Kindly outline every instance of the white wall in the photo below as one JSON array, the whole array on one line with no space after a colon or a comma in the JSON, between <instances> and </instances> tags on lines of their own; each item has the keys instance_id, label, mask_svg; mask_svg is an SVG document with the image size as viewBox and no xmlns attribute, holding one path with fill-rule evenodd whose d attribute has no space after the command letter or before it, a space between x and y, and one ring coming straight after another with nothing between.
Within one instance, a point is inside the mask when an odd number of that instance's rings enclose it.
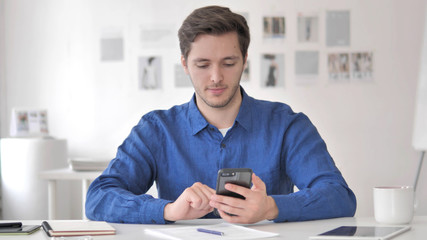
<instances>
[{"instance_id":1,"label":"white wall","mask_svg":"<svg viewBox=\"0 0 427 240\"><path fill-rule=\"evenodd\" d=\"M5 115L3 112L4 109L6 109L6 82L4 78L5 74L4 75L5 69L5 50L4 41L5 39L4 34L5 30L4 29L5 15L4 8L4 4L3 0L0 0L0 134L2 137L1 133L3 132L3 128L5 128L8 126L3 126L7 124L6 120Z\"/></svg>"},{"instance_id":2,"label":"white wall","mask_svg":"<svg viewBox=\"0 0 427 240\"><path fill-rule=\"evenodd\" d=\"M189 100L193 92L191 88L174 88L173 65L180 62L177 38L174 47L159 49L142 49L138 40L140 25L171 26L177 30L182 21L194 8L212 4L225 5L238 12L248 12L252 38L249 54L251 65L251 82L243 85L248 93L257 98L286 102L297 111L305 112L313 121L326 141L333 157L358 198L357 216L373 216L372 187L378 185L412 185L419 155L411 145L422 33L424 21L425 0L400 1L396 0L355 0L347 1L333 0L199 1L147 0L0 0L4 8L4 31L0 31L0 37L5 40L4 55L6 62L1 61L0 70L4 70L1 87L1 137L7 137L10 112L13 107L48 108L50 133L55 137L68 139L70 156L79 157L113 158L118 146L143 114L153 109L165 109ZM374 51L374 81L370 83L331 84L328 80L326 70L326 54L331 51ZM325 48L324 22L326 10L351 10L351 47ZM259 54L274 50L285 53L285 87L276 89L264 89L260 87ZM137 89L137 57L150 54L163 55L163 86L161 90L145 91ZM294 51L306 49L318 49L320 53L320 70L318 82L309 86L296 86L294 79ZM125 60L120 62L99 62L99 40L102 30L107 27L122 27L125 40ZM296 16L300 12L319 12L320 22L320 42L316 45L301 45L296 43ZM281 12L286 18L287 39L285 43L271 46L263 43L261 33L262 15ZM417 214L427 215L427 171L424 166L419 185L418 199L420 203ZM80 197L77 190L73 189L76 193L76 203ZM78 213L80 206L71 207Z\"/></svg>"}]
</instances>

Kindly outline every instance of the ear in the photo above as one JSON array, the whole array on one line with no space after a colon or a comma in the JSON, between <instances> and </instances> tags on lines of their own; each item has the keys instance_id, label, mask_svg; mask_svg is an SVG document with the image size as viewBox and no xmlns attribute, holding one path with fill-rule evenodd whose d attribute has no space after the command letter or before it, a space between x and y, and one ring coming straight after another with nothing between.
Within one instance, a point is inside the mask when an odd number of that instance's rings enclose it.
<instances>
[{"instance_id":1,"label":"ear","mask_svg":"<svg viewBox=\"0 0 427 240\"><path fill-rule=\"evenodd\" d=\"M182 54L181 57L181 63L184 70L187 75L189 74L188 67L187 63L184 56Z\"/></svg>"},{"instance_id":2,"label":"ear","mask_svg":"<svg viewBox=\"0 0 427 240\"><path fill-rule=\"evenodd\" d=\"M245 69L247 66L248 55L246 52L246 55L244 59L243 69Z\"/></svg>"}]
</instances>

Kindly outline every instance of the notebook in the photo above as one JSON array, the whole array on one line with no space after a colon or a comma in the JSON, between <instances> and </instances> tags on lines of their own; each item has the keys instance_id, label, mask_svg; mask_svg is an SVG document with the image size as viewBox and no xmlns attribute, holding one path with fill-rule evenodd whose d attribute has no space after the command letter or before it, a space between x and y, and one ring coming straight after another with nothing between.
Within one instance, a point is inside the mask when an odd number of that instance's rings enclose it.
<instances>
[{"instance_id":1,"label":"notebook","mask_svg":"<svg viewBox=\"0 0 427 240\"><path fill-rule=\"evenodd\" d=\"M117 232L113 227L106 222L100 221L93 221L71 220L65 221L43 221L42 226L47 235L51 237L64 236L72 236L93 235L113 235Z\"/></svg>"}]
</instances>

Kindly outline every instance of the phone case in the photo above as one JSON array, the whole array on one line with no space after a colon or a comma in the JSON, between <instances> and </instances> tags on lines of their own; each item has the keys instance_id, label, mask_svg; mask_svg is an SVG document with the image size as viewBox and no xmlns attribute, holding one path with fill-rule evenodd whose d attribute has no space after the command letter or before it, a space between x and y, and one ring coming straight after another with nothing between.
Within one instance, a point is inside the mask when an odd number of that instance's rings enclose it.
<instances>
[{"instance_id":1,"label":"phone case","mask_svg":"<svg viewBox=\"0 0 427 240\"><path fill-rule=\"evenodd\" d=\"M225 168L219 170L217 180L216 193L220 195L224 195L244 199L244 197L236 193L228 191L224 187L225 183L230 183L249 188L251 187L252 169L246 168Z\"/></svg>"},{"instance_id":2,"label":"phone case","mask_svg":"<svg viewBox=\"0 0 427 240\"><path fill-rule=\"evenodd\" d=\"M249 188L251 187L252 177L252 169L246 168L225 168L219 170L218 173L217 180L216 193L220 195L224 195L238 198L245 199L244 197L239 194L226 190L224 187L226 183L230 183ZM215 216L220 216L220 215L215 207L214 212ZM232 216L232 214L228 214Z\"/></svg>"}]
</instances>

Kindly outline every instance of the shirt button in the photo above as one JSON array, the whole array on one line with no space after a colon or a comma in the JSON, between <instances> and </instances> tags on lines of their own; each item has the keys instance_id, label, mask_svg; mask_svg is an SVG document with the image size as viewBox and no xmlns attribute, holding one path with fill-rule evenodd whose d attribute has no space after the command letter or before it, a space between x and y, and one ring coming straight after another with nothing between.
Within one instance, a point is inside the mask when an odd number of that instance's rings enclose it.
<instances>
[{"instance_id":1,"label":"shirt button","mask_svg":"<svg viewBox=\"0 0 427 240\"><path fill-rule=\"evenodd\" d=\"M221 146L221 148L225 148L226 146L226 145L222 143Z\"/></svg>"}]
</instances>

